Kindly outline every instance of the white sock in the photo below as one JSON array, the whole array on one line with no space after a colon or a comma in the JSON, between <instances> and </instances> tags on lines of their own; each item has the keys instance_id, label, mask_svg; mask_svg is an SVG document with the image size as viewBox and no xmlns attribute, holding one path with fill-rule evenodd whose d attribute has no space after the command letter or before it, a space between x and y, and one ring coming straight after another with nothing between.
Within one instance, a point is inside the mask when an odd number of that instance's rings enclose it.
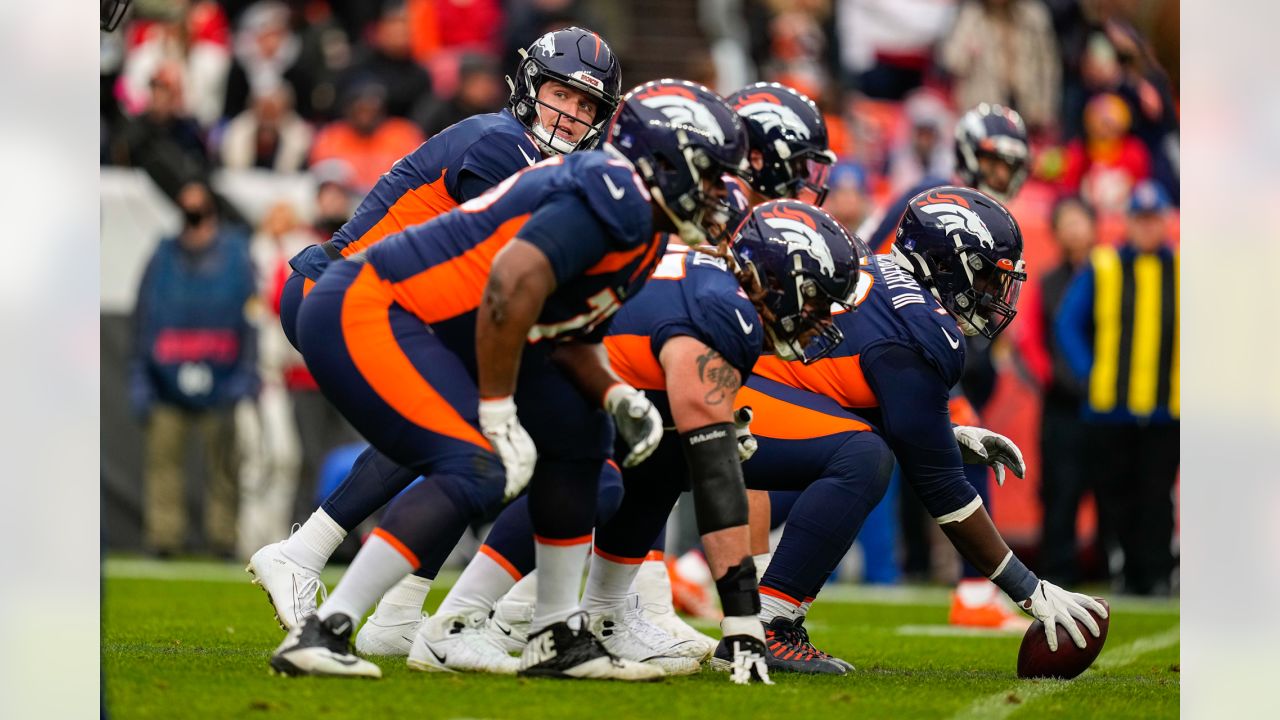
<instances>
[{"instance_id":1,"label":"white sock","mask_svg":"<svg viewBox=\"0 0 1280 720\"><path fill-rule=\"evenodd\" d=\"M286 557L307 569L318 573L324 568L328 560L342 542L347 533L340 525L325 513L323 509L317 509L297 531L284 541L281 550Z\"/></svg>"},{"instance_id":2,"label":"white sock","mask_svg":"<svg viewBox=\"0 0 1280 720\"><path fill-rule=\"evenodd\" d=\"M752 556L755 567L758 584L762 580L765 574L772 557L772 552L767 552Z\"/></svg>"},{"instance_id":3,"label":"white sock","mask_svg":"<svg viewBox=\"0 0 1280 720\"><path fill-rule=\"evenodd\" d=\"M421 619L423 606L432 584L433 580L409 574L401 580L379 600L371 619L376 619L381 624L388 625L414 621Z\"/></svg>"},{"instance_id":4,"label":"white sock","mask_svg":"<svg viewBox=\"0 0 1280 720\"><path fill-rule=\"evenodd\" d=\"M536 605L537 595L538 574L536 570L531 572L515 584L501 599L504 601L527 604L531 606Z\"/></svg>"},{"instance_id":5,"label":"white sock","mask_svg":"<svg viewBox=\"0 0 1280 720\"><path fill-rule=\"evenodd\" d=\"M539 537L536 541L536 559L540 577L537 587L535 615L531 627L533 633L539 631L550 625L564 620L577 609L584 565L591 546L589 535L566 541L546 542Z\"/></svg>"},{"instance_id":6,"label":"white sock","mask_svg":"<svg viewBox=\"0 0 1280 720\"><path fill-rule=\"evenodd\" d=\"M758 616L761 621L766 624L777 617L783 617L789 620L795 620L801 616L799 605L775 595L761 592L761 609Z\"/></svg>"},{"instance_id":7,"label":"white sock","mask_svg":"<svg viewBox=\"0 0 1280 720\"><path fill-rule=\"evenodd\" d=\"M581 606L590 615L613 612L622 606L641 567L642 559L631 559L616 557L605 557L598 548L592 555Z\"/></svg>"},{"instance_id":8,"label":"white sock","mask_svg":"<svg viewBox=\"0 0 1280 720\"><path fill-rule=\"evenodd\" d=\"M443 616L476 611L489 612L497 601L515 585L521 578L508 561L486 545L482 545L472 560L465 568L437 611L437 615Z\"/></svg>"},{"instance_id":9,"label":"white sock","mask_svg":"<svg viewBox=\"0 0 1280 720\"><path fill-rule=\"evenodd\" d=\"M721 621L722 637L728 637L734 635L748 635L764 642L764 630L760 619L752 616L727 616Z\"/></svg>"},{"instance_id":10,"label":"white sock","mask_svg":"<svg viewBox=\"0 0 1280 720\"><path fill-rule=\"evenodd\" d=\"M643 605L657 606L674 612L672 590L667 566L662 559L646 559L640 566L632 585L631 591L639 594Z\"/></svg>"},{"instance_id":11,"label":"white sock","mask_svg":"<svg viewBox=\"0 0 1280 720\"><path fill-rule=\"evenodd\" d=\"M802 602L798 609L798 615L801 617L806 617L814 601L813 599L807 599L803 602Z\"/></svg>"},{"instance_id":12,"label":"white sock","mask_svg":"<svg viewBox=\"0 0 1280 720\"><path fill-rule=\"evenodd\" d=\"M409 560L402 551L403 545L378 527L371 535L359 552L333 592L318 610L317 615L322 620L339 613L347 615L357 625L363 618L365 613L374 603L403 578L417 568L416 558Z\"/></svg>"}]
</instances>

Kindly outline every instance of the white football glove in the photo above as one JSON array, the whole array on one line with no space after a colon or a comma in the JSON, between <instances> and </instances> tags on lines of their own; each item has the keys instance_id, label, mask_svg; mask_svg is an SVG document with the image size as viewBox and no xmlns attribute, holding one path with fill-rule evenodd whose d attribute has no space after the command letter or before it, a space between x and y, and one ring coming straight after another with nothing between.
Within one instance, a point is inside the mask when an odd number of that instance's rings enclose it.
<instances>
[{"instance_id":1,"label":"white football glove","mask_svg":"<svg viewBox=\"0 0 1280 720\"><path fill-rule=\"evenodd\" d=\"M537 452L534 442L518 420L515 403L511 395L503 398L487 400L482 399L479 404L479 422L483 435L488 439L504 465L507 479L503 498L509 501L518 495L528 483L533 473L537 458Z\"/></svg>"},{"instance_id":2,"label":"white football glove","mask_svg":"<svg viewBox=\"0 0 1280 720\"><path fill-rule=\"evenodd\" d=\"M955 426L952 431L961 451L962 458L965 464L985 464L994 468L998 485L1002 486L1004 482L1006 465L1017 477L1022 478L1025 472L1024 460L1020 449L1007 437L983 428L971 426Z\"/></svg>"},{"instance_id":3,"label":"white football glove","mask_svg":"<svg viewBox=\"0 0 1280 720\"><path fill-rule=\"evenodd\" d=\"M1042 579L1032 595L1020 605L1028 614L1044 623L1047 642L1051 651L1056 652L1058 644L1056 627L1059 623L1066 628L1077 647L1082 649L1086 647L1086 640L1075 620L1080 620L1095 638L1100 636L1100 629L1090 610L1095 611L1101 619L1108 617L1108 610L1094 598L1065 590Z\"/></svg>"},{"instance_id":4,"label":"white football glove","mask_svg":"<svg viewBox=\"0 0 1280 720\"><path fill-rule=\"evenodd\" d=\"M753 409L749 406L745 406L734 412L734 422L736 429L736 437L740 462L745 462L751 458L758 448L758 442L751 433L749 426L754 417Z\"/></svg>"},{"instance_id":5,"label":"white football glove","mask_svg":"<svg viewBox=\"0 0 1280 720\"><path fill-rule=\"evenodd\" d=\"M609 389L605 397L605 408L613 416L617 430L632 450L623 461L622 466L627 468L634 467L649 457L657 447L663 435L663 423L660 413L643 392L626 384L619 383Z\"/></svg>"}]
</instances>

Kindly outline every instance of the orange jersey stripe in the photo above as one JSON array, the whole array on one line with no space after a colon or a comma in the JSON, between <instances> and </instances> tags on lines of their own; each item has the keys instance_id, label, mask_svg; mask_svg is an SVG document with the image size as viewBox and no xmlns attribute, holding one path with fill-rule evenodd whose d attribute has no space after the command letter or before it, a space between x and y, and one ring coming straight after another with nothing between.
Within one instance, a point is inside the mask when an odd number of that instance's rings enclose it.
<instances>
[{"instance_id":1,"label":"orange jersey stripe","mask_svg":"<svg viewBox=\"0 0 1280 720\"><path fill-rule=\"evenodd\" d=\"M302 290L303 297L305 298L314 287L317 281L304 277L303 281Z\"/></svg>"},{"instance_id":2,"label":"orange jersey stripe","mask_svg":"<svg viewBox=\"0 0 1280 720\"><path fill-rule=\"evenodd\" d=\"M641 564L646 559L645 557L631 558L615 555L602 550L598 546L594 548L594 553L604 559L618 564L637 565Z\"/></svg>"},{"instance_id":3,"label":"orange jersey stripe","mask_svg":"<svg viewBox=\"0 0 1280 720\"><path fill-rule=\"evenodd\" d=\"M482 544L477 551L487 556L509 573L515 581L519 581L523 576L515 567L514 565L494 549L487 545Z\"/></svg>"},{"instance_id":4,"label":"orange jersey stripe","mask_svg":"<svg viewBox=\"0 0 1280 720\"><path fill-rule=\"evenodd\" d=\"M428 324L456 317L479 307L494 257L510 241L529 218L529 213L511 218L503 223L487 238L460 255L423 271L393 285L396 300Z\"/></svg>"},{"instance_id":5,"label":"orange jersey stripe","mask_svg":"<svg viewBox=\"0 0 1280 720\"><path fill-rule=\"evenodd\" d=\"M609 358L610 365L623 380L634 387L647 390L666 390L665 374L658 360L653 354L648 336L640 335L607 335L604 342Z\"/></svg>"},{"instance_id":6,"label":"orange jersey stripe","mask_svg":"<svg viewBox=\"0 0 1280 720\"><path fill-rule=\"evenodd\" d=\"M637 257L645 254L653 249L654 243L644 244L629 250L611 252L604 255L602 259L585 271L585 275L597 275L615 272L627 266Z\"/></svg>"},{"instance_id":7,"label":"orange jersey stripe","mask_svg":"<svg viewBox=\"0 0 1280 720\"><path fill-rule=\"evenodd\" d=\"M796 606L800 606L802 602L778 590L766 586L760 585L759 590L760 594L770 596L779 599Z\"/></svg>"},{"instance_id":8,"label":"orange jersey stripe","mask_svg":"<svg viewBox=\"0 0 1280 720\"><path fill-rule=\"evenodd\" d=\"M398 198L379 222L342 249L341 253L344 258L360 252L388 236L402 231L411 226L426 222L458 206L457 202L449 194L445 186L445 175L443 171L439 179L409 190Z\"/></svg>"},{"instance_id":9,"label":"orange jersey stripe","mask_svg":"<svg viewBox=\"0 0 1280 720\"><path fill-rule=\"evenodd\" d=\"M535 534L535 541L540 544L560 546L569 546L590 543L593 538L590 534L574 538L562 539L558 539L546 538Z\"/></svg>"},{"instance_id":10,"label":"orange jersey stripe","mask_svg":"<svg viewBox=\"0 0 1280 720\"><path fill-rule=\"evenodd\" d=\"M872 430L867 424L844 417L840 417L786 402L760 392L750 387L742 387L738 392L735 407L751 406L755 414L751 424L751 431L753 435L775 439L796 440L820 438L844 432Z\"/></svg>"},{"instance_id":11,"label":"orange jersey stripe","mask_svg":"<svg viewBox=\"0 0 1280 720\"><path fill-rule=\"evenodd\" d=\"M489 442L448 403L422 376L405 354L393 334L387 312L394 300L389 283L379 278L371 265L365 265L348 291L342 307L341 321L347 350L359 372L381 399L407 420L427 430L475 445L492 452Z\"/></svg>"},{"instance_id":12,"label":"orange jersey stripe","mask_svg":"<svg viewBox=\"0 0 1280 720\"><path fill-rule=\"evenodd\" d=\"M370 534L383 540L399 553L412 565L415 570L420 566L420 562L417 556L405 545L397 538L380 527L373 530Z\"/></svg>"},{"instance_id":13,"label":"orange jersey stripe","mask_svg":"<svg viewBox=\"0 0 1280 720\"><path fill-rule=\"evenodd\" d=\"M783 361L774 355L760 357L753 369L753 374L799 389L827 396L843 407L857 408L878 407L878 401L866 381L860 366L860 357L856 355L844 357L828 357L808 365L798 362Z\"/></svg>"}]
</instances>

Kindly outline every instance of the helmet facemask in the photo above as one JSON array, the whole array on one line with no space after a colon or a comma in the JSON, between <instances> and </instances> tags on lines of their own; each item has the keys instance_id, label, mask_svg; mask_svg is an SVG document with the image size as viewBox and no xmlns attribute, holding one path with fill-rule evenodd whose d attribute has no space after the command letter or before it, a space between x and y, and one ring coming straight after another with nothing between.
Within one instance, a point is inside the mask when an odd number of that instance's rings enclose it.
<instances>
[{"instance_id":1,"label":"helmet facemask","mask_svg":"<svg viewBox=\"0 0 1280 720\"><path fill-rule=\"evenodd\" d=\"M664 156L655 156L656 167L645 159L636 161L637 168L649 187L653 197L672 222L684 243L693 246L705 244L716 245L728 240L740 222L728 200L723 178L726 174L740 176L744 170L740 167L727 167L700 148L690 143L686 131L680 130L677 134L683 168L673 167ZM662 187L678 187L685 183L663 182L661 176L674 178L684 173L691 181L685 191L670 199L665 196ZM723 191L723 195L719 197L706 189L708 184Z\"/></svg>"},{"instance_id":2,"label":"helmet facemask","mask_svg":"<svg viewBox=\"0 0 1280 720\"><path fill-rule=\"evenodd\" d=\"M956 321L966 336L980 335L993 340L1011 323L1016 314L1022 283L1026 280L1025 263L1021 259L1015 264L1006 258L994 259L975 249L961 245L957 239L957 246L952 257L936 263L931 256L912 253L924 277L920 279ZM938 291L938 286L954 288L949 297ZM892 251L902 265L903 253L895 246Z\"/></svg>"},{"instance_id":3,"label":"helmet facemask","mask_svg":"<svg viewBox=\"0 0 1280 720\"><path fill-rule=\"evenodd\" d=\"M609 100L601 90L590 85L588 81L595 82L594 78L582 73L584 80L550 72L543 68L522 49L519 53L522 59L516 72L521 81L517 83L508 78L513 95L523 90L523 95L517 98L513 109L518 119L525 123L540 150L547 155L565 154L596 147L607 123L617 105L616 101ZM560 110L538 98L539 91L549 79L589 95L596 107L593 123L588 123L566 111ZM555 129L567 120L572 127L585 126L585 133L576 141L571 141L556 133ZM549 126L543 122L543 109L553 115Z\"/></svg>"},{"instance_id":4,"label":"helmet facemask","mask_svg":"<svg viewBox=\"0 0 1280 720\"><path fill-rule=\"evenodd\" d=\"M766 335L776 355L786 361L798 360L805 364L809 364L830 354L844 339L842 331L831 319L833 305L851 310L845 298L834 298L822 288L818 281L800 270L800 259L795 257L796 269L786 278L768 288L760 308Z\"/></svg>"}]
</instances>

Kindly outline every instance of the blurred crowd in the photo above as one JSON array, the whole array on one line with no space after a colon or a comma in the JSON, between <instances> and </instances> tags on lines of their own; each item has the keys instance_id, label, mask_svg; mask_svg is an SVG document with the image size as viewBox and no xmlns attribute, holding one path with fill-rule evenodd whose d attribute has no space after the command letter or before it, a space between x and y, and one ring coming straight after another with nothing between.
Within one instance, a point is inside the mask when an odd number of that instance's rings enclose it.
<instances>
[{"instance_id":1,"label":"blurred crowd","mask_svg":"<svg viewBox=\"0 0 1280 720\"><path fill-rule=\"evenodd\" d=\"M1074 583L1077 574L1077 511L1098 474L1083 464L1090 388L1056 340L1059 306L1096 245L1125 246L1141 219L1159 218L1161 243L1176 250L1178 197L1177 3L1158 0L706 0L650 4L632 0L137 0L119 31L101 36L101 163L141 168L184 214L184 229L152 257L138 300L140 365L150 361L158 336L172 366L159 376L136 365L130 392L139 419L179 409L188 423L167 423L206 436L212 462L222 463L207 497L206 532L215 553L234 554L236 502L227 473L255 472L274 512L248 546L275 539L311 508L325 459L334 448L357 439L327 407L271 315L292 254L330 236L384 171L431 136L463 117L504 107L517 52L547 30L578 24L600 30L622 58L624 88L651 78L644 71L670 61L671 47L651 48L629 36L628 18L670 10L671 37L694 36L683 75L728 93L753 80L776 80L811 96L824 111L837 157L825 207L852 230L876 228L887 201L926 178L954 177L954 123L980 102L1001 103L1020 112L1031 136L1031 178L1012 208L1025 228L1032 268L1030 302L998 364L1017 371L1029 399L1043 398L1041 493L1046 554L1046 576ZM158 553L180 552L183 518L166 511L180 477L175 438L148 436L147 543ZM312 202L267 199L265 212L251 212L213 191L217 172L246 170L312 178ZM169 335L162 320L183 302L199 306L219 332L207 338ZM200 351L219 356L225 369L196 378L183 358ZM220 384L213 408L185 403L183 385ZM217 303L191 298L196 277L225 289ZM184 262L182 248L219 247L218 261ZM224 428L236 420L253 428L250 441L227 442ZM1136 591L1159 591L1168 586L1146 576L1129 582ZM1122 537L1106 555L1135 555ZM258 406L249 418L234 409L248 399ZM1170 558L1160 557L1158 575L1168 577Z\"/></svg>"}]
</instances>

